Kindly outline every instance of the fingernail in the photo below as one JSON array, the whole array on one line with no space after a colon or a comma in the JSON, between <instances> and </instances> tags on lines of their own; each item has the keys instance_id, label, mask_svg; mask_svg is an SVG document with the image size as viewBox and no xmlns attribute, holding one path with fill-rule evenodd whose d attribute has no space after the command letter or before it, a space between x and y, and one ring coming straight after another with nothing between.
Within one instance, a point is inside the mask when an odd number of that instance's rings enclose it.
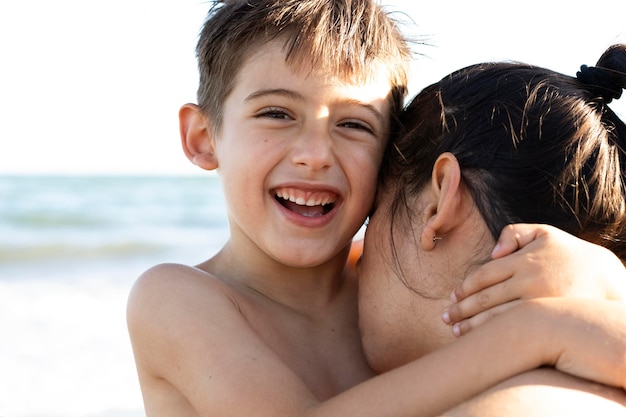
<instances>
[{"instance_id":1,"label":"fingernail","mask_svg":"<svg viewBox=\"0 0 626 417\"><path fill-rule=\"evenodd\" d=\"M453 303L457 303L458 301L454 290L453 290L450 295L450 298Z\"/></svg>"},{"instance_id":2,"label":"fingernail","mask_svg":"<svg viewBox=\"0 0 626 417\"><path fill-rule=\"evenodd\" d=\"M460 337L461 335L460 325L457 322L455 325L454 323L453 329L452 327L453 333L456 337Z\"/></svg>"},{"instance_id":3,"label":"fingernail","mask_svg":"<svg viewBox=\"0 0 626 417\"><path fill-rule=\"evenodd\" d=\"M442 318L445 324L450 324L451 321L449 312L448 310L444 310L444 312L442 314Z\"/></svg>"}]
</instances>

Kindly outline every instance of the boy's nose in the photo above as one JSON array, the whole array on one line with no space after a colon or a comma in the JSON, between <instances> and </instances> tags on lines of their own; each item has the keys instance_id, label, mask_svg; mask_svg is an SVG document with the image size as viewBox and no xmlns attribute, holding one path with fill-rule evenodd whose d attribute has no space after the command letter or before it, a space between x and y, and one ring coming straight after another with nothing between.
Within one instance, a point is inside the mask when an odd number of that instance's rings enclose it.
<instances>
[{"instance_id":1,"label":"boy's nose","mask_svg":"<svg viewBox=\"0 0 626 417\"><path fill-rule=\"evenodd\" d=\"M329 134L324 132L316 131L301 135L297 140L292 150L292 162L296 165L305 166L312 170L320 170L331 166L333 161L332 140Z\"/></svg>"}]
</instances>

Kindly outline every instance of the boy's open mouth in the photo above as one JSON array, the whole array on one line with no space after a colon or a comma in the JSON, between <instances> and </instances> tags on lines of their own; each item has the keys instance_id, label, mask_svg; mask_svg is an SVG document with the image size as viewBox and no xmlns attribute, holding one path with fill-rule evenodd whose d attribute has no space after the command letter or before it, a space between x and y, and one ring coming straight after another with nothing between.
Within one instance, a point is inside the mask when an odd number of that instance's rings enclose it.
<instances>
[{"instance_id":1,"label":"boy's open mouth","mask_svg":"<svg viewBox=\"0 0 626 417\"><path fill-rule=\"evenodd\" d=\"M282 205L289 210L306 217L313 217L325 215L333 209L337 197L334 193L328 192L312 192L292 189L290 188L282 188L275 191L275 199Z\"/></svg>"}]
</instances>

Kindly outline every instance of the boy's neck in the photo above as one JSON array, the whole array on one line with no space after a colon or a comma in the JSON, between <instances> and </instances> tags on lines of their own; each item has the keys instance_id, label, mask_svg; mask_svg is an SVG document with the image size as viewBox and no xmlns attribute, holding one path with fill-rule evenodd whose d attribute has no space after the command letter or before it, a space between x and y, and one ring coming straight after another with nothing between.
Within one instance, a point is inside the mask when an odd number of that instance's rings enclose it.
<instances>
[{"instance_id":1,"label":"boy's neck","mask_svg":"<svg viewBox=\"0 0 626 417\"><path fill-rule=\"evenodd\" d=\"M316 315L335 300L345 289L346 280L350 281L350 285L354 284L355 276L354 271L346 266L349 246L340 251L337 255L328 261L318 266L303 268L295 268L281 264L260 251L253 251L244 258L240 250L230 240L218 254L197 267L208 272L227 284L240 289L254 292L282 305L305 314L311 312Z\"/></svg>"}]
</instances>

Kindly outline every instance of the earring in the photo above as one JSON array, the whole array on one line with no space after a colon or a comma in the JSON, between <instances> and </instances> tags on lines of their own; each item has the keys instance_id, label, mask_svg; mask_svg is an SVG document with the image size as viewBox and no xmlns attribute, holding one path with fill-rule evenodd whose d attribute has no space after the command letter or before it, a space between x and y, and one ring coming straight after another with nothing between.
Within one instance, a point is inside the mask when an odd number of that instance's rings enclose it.
<instances>
[{"instance_id":1,"label":"earring","mask_svg":"<svg viewBox=\"0 0 626 417\"><path fill-rule=\"evenodd\" d=\"M435 242L436 245L436 242L443 239L444 238L436 235L434 235L432 240L434 241L432 242Z\"/></svg>"}]
</instances>

